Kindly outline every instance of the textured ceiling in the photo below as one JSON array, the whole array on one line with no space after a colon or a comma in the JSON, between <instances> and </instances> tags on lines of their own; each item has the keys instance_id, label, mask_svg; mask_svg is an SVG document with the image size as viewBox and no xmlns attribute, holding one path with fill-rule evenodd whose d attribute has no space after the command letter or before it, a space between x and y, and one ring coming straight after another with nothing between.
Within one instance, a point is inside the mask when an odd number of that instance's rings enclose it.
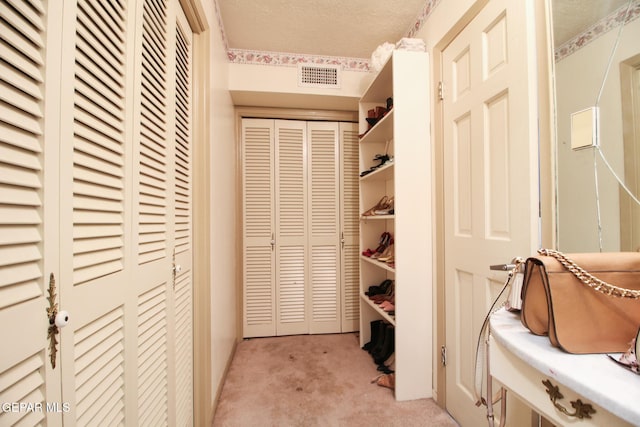
<instances>
[{"instance_id":1,"label":"textured ceiling","mask_svg":"<svg viewBox=\"0 0 640 427\"><path fill-rule=\"evenodd\" d=\"M370 58L373 51L384 42L394 43L409 33L424 16L424 11L436 3L441 7L447 7L447 0L225 0L216 0L228 49L261 52L274 52L318 56L357 58ZM582 32L601 18L626 4L630 0L552 0L552 7L554 26L554 38L556 47Z\"/></svg>"},{"instance_id":2,"label":"textured ceiling","mask_svg":"<svg viewBox=\"0 0 640 427\"><path fill-rule=\"evenodd\" d=\"M394 43L406 35L416 22L425 5L426 0L227 0L217 0L219 11L224 27L228 48L258 51L294 53L298 54L355 58L369 58L376 47L385 42Z\"/></svg>"},{"instance_id":3,"label":"textured ceiling","mask_svg":"<svg viewBox=\"0 0 640 427\"><path fill-rule=\"evenodd\" d=\"M585 30L600 19L608 15L615 10L630 2L627 0L552 0L552 10L554 26L554 42L557 47Z\"/></svg>"}]
</instances>

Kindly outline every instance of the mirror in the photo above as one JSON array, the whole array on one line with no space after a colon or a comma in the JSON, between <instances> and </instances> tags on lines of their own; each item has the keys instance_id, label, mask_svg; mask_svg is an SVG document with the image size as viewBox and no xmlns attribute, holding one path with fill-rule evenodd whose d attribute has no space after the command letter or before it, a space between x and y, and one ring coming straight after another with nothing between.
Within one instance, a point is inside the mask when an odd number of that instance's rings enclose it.
<instances>
[{"instance_id":1,"label":"mirror","mask_svg":"<svg viewBox=\"0 0 640 427\"><path fill-rule=\"evenodd\" d=\"M555 51L557 198L557 249L567 252L634 251L640 249L640 204L637 199L640 188L640 18L640 0L552 0L553 32ZM572 148L572 138L579 143L581 148Z\"/></svg>"}]
</instances>

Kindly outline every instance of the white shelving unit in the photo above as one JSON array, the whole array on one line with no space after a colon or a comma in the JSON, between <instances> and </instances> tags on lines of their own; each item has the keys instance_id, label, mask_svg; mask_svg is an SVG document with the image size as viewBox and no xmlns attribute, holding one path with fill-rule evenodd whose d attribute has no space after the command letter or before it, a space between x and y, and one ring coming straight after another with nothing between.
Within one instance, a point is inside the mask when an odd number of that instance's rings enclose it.
<instances>
[{"instance_id":1,"label":"white shelving unit","mask_svg":"<svg viewBox=\"0 0 640 427\"><path fill-rule=\"evenodd\" d=\"M370 322L381 318L395 326L395 344L396 400L410 400L432 396L432 315L433 311L432 302L432 160L431 161L428 57L427 53L396 50L362 96L359 107L360 123L360 170L364 171L378 163L374 158L376 154L390 154L394 161L360 178L360 208L361 214L374 206L383 196L394 197L394 215L362 216L360 222L360 253L369 248L375 251L382 232L389 232L393 235L395 264L393 268L384 263L360 254L360 337L362 346L370 340ZM369 300L365 293L370 285L377 285L387 278L395 281L395 316L391 316ZM370 129L366 120L368 110L381 106L385 107L389 97L393 98L393 108Z\"/></svg>"}]
</instances>

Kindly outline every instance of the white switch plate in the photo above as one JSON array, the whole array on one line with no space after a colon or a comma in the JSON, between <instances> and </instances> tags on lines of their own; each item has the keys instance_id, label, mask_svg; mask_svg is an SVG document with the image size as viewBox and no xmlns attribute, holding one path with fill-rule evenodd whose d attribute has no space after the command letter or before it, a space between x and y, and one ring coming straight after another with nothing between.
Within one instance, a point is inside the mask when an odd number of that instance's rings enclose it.
<instances>
[{"instance_id":1,"label":"white switch plate","mask_svg":"<svg viewBox=\"0 0 640 427\"><path fill-rule=\"evenodd\" d=\"M571 148L574 150L590 147L598 145L599 111L599 107L591 107L571 114Z\"/></svg>"}]
</instances>

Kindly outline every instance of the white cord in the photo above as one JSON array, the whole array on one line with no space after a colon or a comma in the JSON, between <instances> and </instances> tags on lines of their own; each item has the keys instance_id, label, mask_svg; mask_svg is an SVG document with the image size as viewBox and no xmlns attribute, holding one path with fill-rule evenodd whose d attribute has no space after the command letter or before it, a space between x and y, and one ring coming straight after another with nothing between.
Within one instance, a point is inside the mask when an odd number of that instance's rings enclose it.
<instances>
[{"instance_id":1,"label":"white cord","mask_svg":"<svg viewBox=\"0 0 640 427\"><path fill-rule=\"evenodd\" d=\"M601 212L600 207L599 188L599 184L597 168L597 159L595 151L593 153L593 158L595 186L596 211L597 223L598 234L599 248L600 253L603 251L602 236L602 231Z\"/></svg>"},{"instance_id":2,"label":"white cord","mask_svg":"<svg viewBox=\"0 0 640 427\"><path fill-rule=\"evenodd\" d=\"M600 156L604 163L620 185L632 199L634 202L640 206L640 201L625 184L621 179L616 173L607 160L604 154L599 146L595 147L600 155Z\"/></svg>"},{"instance_id":3,"label":"white cord","mask_svg":"<svg viewBox=\"0 0 640 427\"><path fill-rule=\"evenodd\" d=\"M624 17L621 21L617 36L606 67L602 82L595 104L596 108L598 106L604 89L614 56L620 41L622 31L627 21L631 7L634 1L635 0L628 0L628 4L625 13Z\"/></svg>"},{"instance_id":4,"label":"white cord","mask_svg":"<svg viewBox=\"0 0 640 427\"><path fill-rule=\"evenodd\" d=\"M620 23L617 36L606 67L601 86L596 99L595 106L598 107L616 51L620 41L622 31L627 21L631 7L635 0L629 0L627 6L624 16ZM599 192L597 166L597 160L596 153L594 150L594 168L595 184L596 208L598 235L600 253L603 249L602 227ZM600 156L609 170L618 182L638 205L640 205L640 201L635 197L615 172L606 159L600 147L600 143L596 143L595 147Z\"/></svg>"}]
</instances>

